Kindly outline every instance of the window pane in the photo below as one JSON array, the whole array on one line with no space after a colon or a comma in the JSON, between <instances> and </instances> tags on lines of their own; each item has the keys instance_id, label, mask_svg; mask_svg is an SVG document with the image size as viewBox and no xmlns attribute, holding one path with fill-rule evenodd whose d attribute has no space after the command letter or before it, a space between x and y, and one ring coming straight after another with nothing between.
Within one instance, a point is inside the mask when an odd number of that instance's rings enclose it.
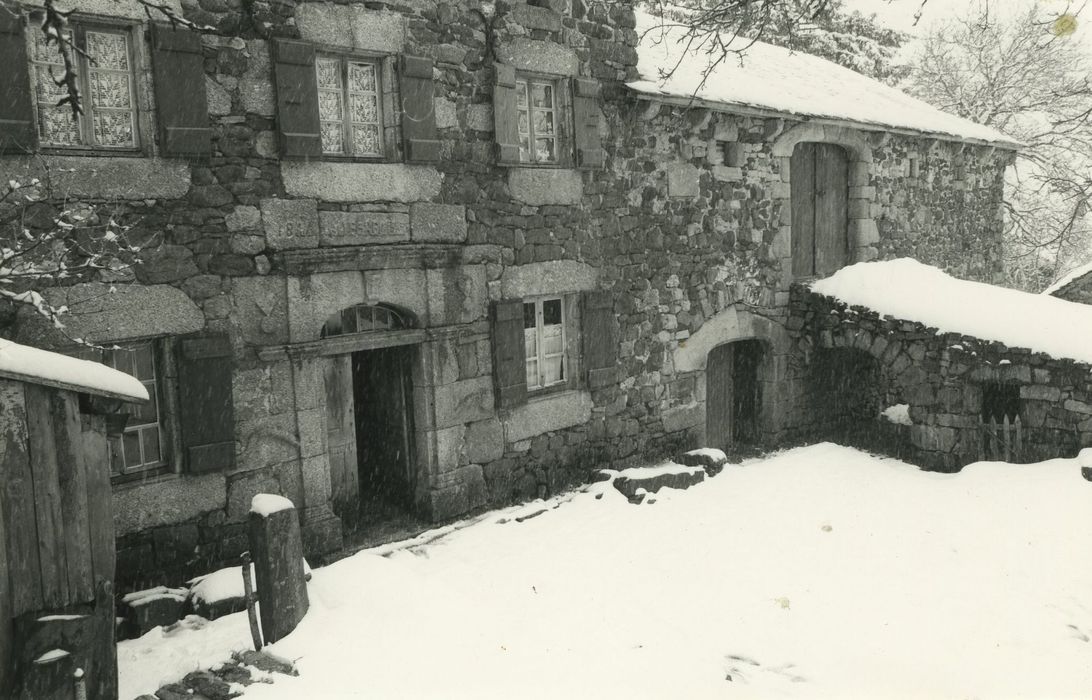
<instances>
[{"instance_id":1,"label":"window pane","mask_svg":"<svg viewBox=\"0 0 1092 700\"><path fill-rule=\"evenodd\" d=\"M320 89L329 89L340 90L341 84L339 67L340 61L330 59L318 58L316 61L317 84Z\"/></svg>"},{"instance_id":2,"label":"window pane","mask_svg":"<svg viewBox=\"0 0 1092 700\"><path fill-rule=\"evenodd\" d=\"M531 98L533 106L551 108L553 107L553 89L551 85L540 83L533 83L531 87Z\"/></svg>"},{"instance_id":3,"label":"window pane","mask_svg":"<svg viewBox=\"0 0 1092 700\"><path fill-rule=\"evenodd\" d=\"M158 464L161 460L160 454L159 433L158 425L141 431L143 441L144 453L144 459L146 464Z\"/></svg>"},{"instance_id":4,"label":"window pane","mask_svg":"<svg viewBox=\"0 0 1092 700\"><path fill-rule=\"evenodd\" d=\"M529 388L534 388L540 386L540 380L538 372L538 364L536 359L529 359L526 368L526 383Z\"/></svg>"},{"instance_id":5,"label":"window pane","mask_svg":"<svg viewBox=\"0 0 1092 700\"><path fill-rule=\"evenodd\" d=\"M352 121L362 123L376 123L378 120L378 104L376 95L372 94L364 95L355 94L351 96L351 117Z\"/></svg>"},{"instance_id":6,"label":"window pane","mask_svg":"<svg viewBox=\"0 0 1092 700\"><path fill-rule=\"evenodd\" d=\"M528 103L528 96L527 98L528 85L527 81L520 80L516 82L517 103L517 107L527 108Z\"/></svg>"},{"instance_id":7,"label":"window pane","mask_svg":"<svg viewBox=\"0 0 1092 700\"><path fill-rule=\"evenodd\" d=\"M522 162L531 162L531 155L529 143L529 137L525 135L520 135L519 152L519 160Z\"/></svg>"},{"instance_id":8,"label":"window pane","mask_svg":"<svg viewBox=\"0 0 1092 700\"><path fill-rule=\"evenodd\" d=\"M152 343L147 343L136 347L132 351L132 357L134 365L135 377L142 380L149 380L154 378L154 355Z\"/></svg>"},{"instance_id":9,"label":"window pane","mask_svg":"<svg viewBox=\"0 0 1092 700\"><path fill-rule=\"evenodd\" d=\"M132 358L132 353L122 347L121 349L109 350L104 351L104 363L122 372L129 374L134 374Z\"/></svg>"},{"instance_id":10,"label":"window pane","mask_svg":"<svg viewBox=\"0 0 1092 700\"><path fill-rule=\"evenodd\" d=\"M92 71L90 76L92 104L98 107L128 109L131 105L130 86L127 74L112 72Z\"/></svg>"},{"instance_id":11,"label":"window pane","mask_svg":"<svg viewBox=\"0 0 1092 700\"><path fill-rule=\"evenodd\" d=\"M535 309L536 305L533 303L524 303L523 307L524 313L524 328L533 328L536 326Z\"/></svg>"},{"instance_id":12,"label":"window pane","mask_svg":"<svg viewBox=\"0 0 1092 700\"><path fill-rule=\"evenodd\" d=\"M129 66L127 41L124 35L115 33L87 32L87 53L94 58L94 68L103 69L127 71Z\"/></svg>"},{"instance_id":13,"label":"window pane","mask_svg":"<svg viewBox=\"0 0 1092 700\"><path fill-rule=\"evenodd\" d=\"M562 303L560 299L552 299L543 301L543 318L544 324L549 325L560 324L562 321Z\"/></svg>"},{"instance_id":14,"label":"window pane","mask_svg":"<svg viewBox=\"0 0 1092 700\"><path fill-rule=\"evenodd\" d=\"M138 467L142 464L141 458L140 435L138 431L124 433L122 437L124 453L125 463L126 468Z\"/></svg>"},{"instance_id":15,"label":"window pane","mask_svg":"<svg viewBox=\"0 0 1092 700\"><path fill-rule=\"evenodd\" d=\"M380 139L378 126L374 125L353 125L353 137L354 153L358 155L375 155L380 154Z\"/></svg>"},{"instance_id":16,"label":"window pane","mask_svg":"<svg viewBox=\"0 0 1092 700\"><path fill-rule=\"evenodd\" d=\"M322 122L320 129L322 148L323 152L328 153L343 153L342 124L339 122Z\"/></svg>"},{"instance_id":17,"label":"window pane","mask_svg":"<svg viewBox=\"0 0 1092 700\"><path fill-rule=\"evenodd\" d=\"M143 383L149 394L150 399L147 403L139 405L135 405L131 413L128 425L137 425L152 424L157 422L158 418L157 404L158 400L156 393L154 382L149 381Z\"/></svg>"},{"instance_id":18,"label":"window pane","mask_svg":"<svg viewBox=\"0 0 1092 700\"><path fill-rule=\"evenodd\" d=\"M51 103L39 105L39 137L43 143L54 145L73 145L80 143L78 121L73 118L69 106L58 107Z\"/></svg>"},{"instance_id":19,"label":"window pane","mask_svg":"<svg viewBox=\"0 0 1092 700\"><path fill-rule=\"evenodd\" d=\"M521 135L529 134L529 116L527 110L519 110L517 116L518 130Z\"/></svg>"},{"instance_id":20,"label":"window pane","mask_svg":"<svg viewBox=\"0 0 1092 700\"><path fill-rule=\"evenodd\" d=\"M349 89L353 92L376 92L376 77L375 66L370 64L363 64L349 63Z\"/></svg>"},{"instance_id":21,"label":"window pane","mask_svg":"<svg viewBox=\"0 0 1092 700\"><path fill-rule=\"evenodd\" d=\"M537 355L537 332L535 328L524 329L525 353L525 357L531 358Z\"/></svg>"},{"instance_id":22,"label":"window pane","mask_svg":"<svg viewBox=\"0 0 1092 700\"><path fill-rule=\"evenodd\" d=\"M563 342L562 326L556 325L554 326L546 326L543 330L543 352L547 355L560 354L564 351Z\"/></svg>"},{"instance_id":23,"label":"window pane","mask_svg":"<svg viewBox=\"0 0 1092 700\"><path fill-rule=\"evenodd\" d=\"M551 138L549 139L535 139L535 145L536 161L554 161L555 140Z\"/></svg>"},{"instance_id":24,"label":"window pane","mask_svg":"<svg viewBox=\"0 0 1092 700\"><path fill-rule=\"evenodd\" d=\"M543 136L553 135L554 131L554 115L552 111L536 111L535 116L535 131L536 135Z\"/></svg>"},{"instance_id":25,"label":"window pane","mask_svg":"<svg viewBox=\"0 0 1092 700\"><path fill-rule=\"evenodd\" d=\"M562 380L562 356L547 357L543 361L543 384L547 385L558 382Z\"/></svg>"},{"instance_id":26,"label":"window pane","mask_svg":"<svg viewBox=\"0 0 1092 700\"><path fill-rule=\"evenodd\" d=\"M129 113L95 111L94 115L95 135L95 143L105 146L125 146L134 144L131 115Z\"/></svg>"}]
</instances>

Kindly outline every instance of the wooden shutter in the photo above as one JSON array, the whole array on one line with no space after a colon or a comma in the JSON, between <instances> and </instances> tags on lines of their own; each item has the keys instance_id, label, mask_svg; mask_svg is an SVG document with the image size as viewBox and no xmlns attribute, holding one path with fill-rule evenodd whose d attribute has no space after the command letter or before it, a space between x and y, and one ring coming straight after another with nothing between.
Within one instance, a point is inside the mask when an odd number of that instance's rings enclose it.
<instances>
[{"instance_id":1,"label":"wooden shutter","mask_svg":"<svg viewBox=\"0 0 1092 700\"><path fill-rule=\"evenodd\" d=\"M598 81L587 79L574 79L574 99L573 104L575 123L575 132L574 137L576 152L576 163L578 167L589 169L602 167L606 158L601 142L599 131L600 112L598 105L600 86Z\"/></svg>"},{"instance_id":2,"label":"wooden shutter","mask_svg":"<svg viewBox=\"0 0 1092 700\"><path fill-rule=\"evenodd\" d=\"M848 161L845 151L834 144L816 144L815 169L815 274L828 275L845 266L848 259Z\"/></svg>"},{"instance_id":3,"label":"wooden shutter","mask_svg":"<svg viewBox=\"0 0 1092 700\"><path fill-rule=\"evenodd\" d=\"M519 164L519 142L515 68L508 65L495 63L494 102L495 136L497 159L498 164Z\"/></svg>"},{"instance_id":4,"label":"wooden shutter","mask_svg":"<svg viewBox=\"0 0 1092 700\"><path fill-rule=\"evenodd\" d=\"M790 162L791 196L791 236L792 272L794 277L806 277L815 274L814 255L815 241L815 143L800 143L795 148Z\"/></svg>"},{"instance_id":5,"label":"wooden shutter","mask_svg":"<svg viewBox=\"0 0 1092 700\"><path fill-rule=\"evenodd\" d=\"M235 448L232 385L233 356L229 340L225 333L205 336L185 338L179 341L177 352L180 414L179 421L185 468L195 474L234 467Z\"/></svg>"},{"instance_id":6,"label":"wooden shutter","mask_svg":"<svg viewBox=\"0 0 1092 700\"><path fill-rule=\"evenodd\" d=\"M493 302L493 357L497 407L508 408L524 404L527 398L525 346L524 341L524 315L522 299Z\"/></svg>"},{"instance_id":7,"label":"wooden shutter","mask_svg":"<svg viewBox=\"0 0 1092 700\"><path fill-rule=\"evenodd\" d=\"M279 39L274 42L274 62L277 110L277 121L281 152L284 157L297 158L319 157L322 153L318 99L317 78L315 71L315 46L304 42Z\"/></svg>"},{"instance_id":8,"label":"wooden shutter","mask_svg":"<svg viewBox=\"0 0 1092 700\"><path fill-rule=\"evenodd\" d=\"M433 73L434 61L429 58L410 56L403 56L401 76L402 127L406 161L413 163L434 163L440 160L440 143L438 139L434 105L434 82Z\"/></svg>"},{"instance_id":9,"label":"wooden shutter","mask_svg":"<svg viewBox=\"0 0 1092 700\"><path fill-rule=\"evenodd\" d=\"M617 368L618 346L614 333L615 321L613 310L613 295L609 290L586 291L583 296L582 325L583 363L586 374L587 386L592 389L599 388L617 382Z\"/></svg>"},{"instance_id":10,"label":"wooden shutter","mask_svg":"<svg viewBox=\"0 0 1092 700\"><path fill-rule=\"evenodd\" d=\"M4 66L4 76L0 83L0 152L29 152L35 148L37 140L37 130L34 123L27 50L23 19L18 6L14 5L14 15L5 9L0 11L0 65Z\"/></svg>"},{"instance_id":11,"label":"wooden shutter","mask_svg":"<svg viewBox=\"0 0 1092 700\"><path fill-rule=\"evenodd\" d=\"M211 150L211 129L208 115L203 54L200 36L195 32L183 29L174 29L167 25L153 24L152 32L153 74L162 152L169 155L208 155Z\"/></svg>"}]
</instances>

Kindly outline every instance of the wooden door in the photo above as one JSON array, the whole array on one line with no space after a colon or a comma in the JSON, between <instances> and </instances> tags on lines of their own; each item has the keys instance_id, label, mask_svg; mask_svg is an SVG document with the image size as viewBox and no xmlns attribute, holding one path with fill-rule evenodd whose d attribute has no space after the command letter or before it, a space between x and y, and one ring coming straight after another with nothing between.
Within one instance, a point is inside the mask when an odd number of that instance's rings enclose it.
<instances>
[{"instance_id":1,"label":"wooden door","mask_svg":"<svg viewBox=\"0 0 1092 700\"><path fill-rule=\"evenodd\" d=\"M761 360L762 346L757 340L735 342L732 367L734 392L733 400L732 433L735 442L749 443L757 440L759 428L758 419L761 400L758 379L758 368Z\"/></svg>"},{"instance_id":2,"label":"wooden door","mask_svg":"<svg viewBox=\"0 0 1092 700\"><path fill-rule=\"evenodd\" d=\"M792 269L794 276L800 277L829 275L847 264L849 260L848 223L848 159L844 150L832 144L818 143L800 143L794 150L790 165L792 220Z\"/></svg>"},{"instance_id":3,"label":"wooden door","mask_svg":"<svg viewBox=\"0 0 1092 700\"><path fill-rule=\"evenodd\" d=\"M362 497L377 499L395 505L410 506L413 494L412 386L410 371L414 349L411 345L357 353L354 357L354 381L356 390L357 422L357 439L360 467L360 486Z\"/></svg>"},{"instance_id":4,"label":"wooden door","mask_svg":"<svg viewBox=\"0 0 1092 700\"><path fill-rule=\"evenodd\" d=\"M353 367L352 355L340 355L329 358L325 373L327 433L331 480L331 496L335 513L351 522L355 520L359 491L356 422L356 415L354 402Z\"/></svg>"},{"instance_id":5,"label":"wooden door","mask_svg":"<svg viewBox=\"0 0 1092 700\"><path fill-rule=\"evenodd\" d=\"M732 343L715 347L709 354L706 372L706 443L708 447L723 448L733 443L734 383L734 348Z\"/></svg>"}]
</instances>

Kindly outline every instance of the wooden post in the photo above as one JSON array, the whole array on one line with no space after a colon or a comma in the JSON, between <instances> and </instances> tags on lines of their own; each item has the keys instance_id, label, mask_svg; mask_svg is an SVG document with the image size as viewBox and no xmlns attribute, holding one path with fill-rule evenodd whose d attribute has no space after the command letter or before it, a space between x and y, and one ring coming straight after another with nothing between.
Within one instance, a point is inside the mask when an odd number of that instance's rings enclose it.
<instances>
[{"instance_id":1,"label":"wooden post","mask_svg":"<svg viewBox=\"0 0 1092 700\"><path fill-rule=\"evenodd\" d=\"M253 589L250 551L241 554L241 569L244 587L244 594L250 629L255 650L260 652L263 646L256 607L256 597Z\"/></svg>"},{"instance_id":2,"label":"wooden post","mask_svg":"<svg viewBox=\"0 0 1092 700\"><path fill-rule=\"evenodd\" d=\"M258 493L253 499L249 519L249 532L250 550L253 557L263 636L266 644L275 643L290 633L307 612L309 605L303 567L303 556L298 515L291 501L280 496Z\"/></svg>"}]
</instances>

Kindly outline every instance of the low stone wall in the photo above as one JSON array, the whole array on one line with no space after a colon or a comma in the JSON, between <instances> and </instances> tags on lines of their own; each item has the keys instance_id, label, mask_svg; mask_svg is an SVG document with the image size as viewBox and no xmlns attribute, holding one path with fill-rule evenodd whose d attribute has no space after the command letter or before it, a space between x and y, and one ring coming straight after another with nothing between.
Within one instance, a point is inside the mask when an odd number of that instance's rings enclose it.
<instances>
[{"instance_id":1,"label":"low stone wall","mask_svg":"<svg viewBox=\"0 0 1092 700\"><path fill-rule=\"evenodd\" d=\"M898 403L908 404L911 421L907 454L901 456L928 469L952 472L982 457L983 388L1002 385L1018 396L1023 450L1010 461L1033 462L1056 457L1073 457L1079 449L1092 443L1092 366L957 333L941 333L925 324L885 317L865 308L849 307L797 284L792 291L793 340L801 361L814 368L819 357L832 351L863 353L876 360L878 369L859 391L884 398L871 404L876 411ZM809 397L812 410L818 415L828 408L829 396L821 393ZM878 417L874 414L856 421L858 430ZM896 441L889 454L901 449ZM873 450L886 446L878 441Z\"/></svg>"}]
</instances>

